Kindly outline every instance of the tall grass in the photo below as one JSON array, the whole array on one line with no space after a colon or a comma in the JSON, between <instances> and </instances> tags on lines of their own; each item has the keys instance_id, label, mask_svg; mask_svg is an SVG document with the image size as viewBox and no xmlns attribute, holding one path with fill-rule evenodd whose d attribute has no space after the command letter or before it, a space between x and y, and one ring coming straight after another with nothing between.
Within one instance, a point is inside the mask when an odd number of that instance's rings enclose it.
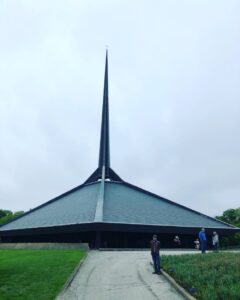
<instances>
[{"instance_id":1,"label":"tall grass","mask_svg":"<svg viewBox=\"0 0 240 300\"><path fill-rule=\"evenodd\" d=\"M203 255L192 255L170 256L162 256L162 267L167 272L182 286L187 290L195 297L200 300L240 300L240 253L210 253Z\"/></svg>"}]
</instances>

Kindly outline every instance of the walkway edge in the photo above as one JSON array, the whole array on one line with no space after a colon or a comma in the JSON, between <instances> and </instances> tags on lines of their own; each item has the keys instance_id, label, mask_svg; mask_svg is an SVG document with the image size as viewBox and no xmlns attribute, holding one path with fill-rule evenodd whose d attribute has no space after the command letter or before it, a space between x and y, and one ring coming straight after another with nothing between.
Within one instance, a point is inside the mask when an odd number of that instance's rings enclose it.
<instances>
[{"instance_id":1,"label":"walkway edge","mask_svg":"<svg viewBox=\"0 0 240 300\"><path fill-rule=\"evenodd\" d=\"M85 261L88 255L88 253L86 253L84 257L83 257L79 263L75 268L71 274L68 278L63 287L60 291L58 295L56 296L55 300L60 300L64 299L63 296L66 291L71 285L71 284L78 272L81 267Z\"/></svg>"},{"instance_id":2,"label":"walkway edge","mask_svg":"<svg viewBox=\"0 0 240 300\"><path fill-rule=\"evenodd\" d=\"M192 296L182 287L167 273L161 269L161 271L164 276L169 282L169 283L173 285L176 290L184 297L188 300L196 300L196 298Z\"/></svg>"}]
</instances>

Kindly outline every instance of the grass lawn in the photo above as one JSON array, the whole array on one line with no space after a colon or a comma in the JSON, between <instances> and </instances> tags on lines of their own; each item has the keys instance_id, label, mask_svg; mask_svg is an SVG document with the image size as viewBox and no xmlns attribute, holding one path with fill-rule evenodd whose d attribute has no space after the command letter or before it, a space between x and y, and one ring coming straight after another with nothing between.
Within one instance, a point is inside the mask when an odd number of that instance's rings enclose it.
<instances>
[{"instance_id":1,"label":"grass lawn","mask_svg":"<svg viewBox=\"0 0 240 300\"><path fill-rule=\"evenodd\" d=\"M202 300L240 300L240 253L229 253L210 253L203 255L199 254L193 255L169 256L162 256L161 261L163 269L167 272L183 287L187 290L195 297Z\"/></svg>"},{"instance_id":2,"label":"grass lawn","mask_svg":"<svg viewBox=\"0 0 240 300\"><path fill-rule=\"evenodd\" d=\"M11 300L15 299L24 300L51 300L55 298L71 273L86 253L82 250L0 250L0 300Z\"/></svg>"}]
</instances>

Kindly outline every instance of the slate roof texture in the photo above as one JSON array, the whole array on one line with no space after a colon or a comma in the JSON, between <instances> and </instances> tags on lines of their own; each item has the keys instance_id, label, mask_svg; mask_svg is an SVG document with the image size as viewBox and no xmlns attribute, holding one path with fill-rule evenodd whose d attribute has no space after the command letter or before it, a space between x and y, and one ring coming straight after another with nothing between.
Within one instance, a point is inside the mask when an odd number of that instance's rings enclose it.
<instances>
[{"instance_id":1,"label":"slate roof texture","mask_svg":"<svg viewBox=\"0 0 240 300\"><path fill-rule=\"evenodd\" d=\"M168 200L143 190L124 182L119 183L106 181L104 183L104 193L102 210L102 220L99 222L111 223L136 224L164 226L194 227L219 228L231 228L233 227L206 216ZM57 199L46 203L16 220L0 227L0 231L20 229L48 227L56 226L89 223L95 222L95 215L100 189L100 181L90 184L84 185L58 197Z\"/></svg>"},{"instance_id":2,"label":"slate roof texture","mask_svg":"<svg viewBox=\"0 0 240 300\"><path fill-rule=\"evenodd\" d=\"M56 200L46 204L32 211L16 220L9 223L0 228L0 230L9 230L20 229L33 228L66 225L74 224L91 222L94 218L98 192L100 183L98 182L83 187L68 194Z\"/></svg>"},{"instance_id":3,"label":"slate roof texture","mask_svg":"<svg viewBox=\"0 0 240 300\"><path fill-rule=\"evenodd\" d=\"M139 189L128 184L105 182L105 195L103 220L106 222L116 222L134 224L148 224L168 226L206 227L229 228L230 226L228 225L189 209L159 196L154 196L150 193Z\"/></svg>"}]
</instances>

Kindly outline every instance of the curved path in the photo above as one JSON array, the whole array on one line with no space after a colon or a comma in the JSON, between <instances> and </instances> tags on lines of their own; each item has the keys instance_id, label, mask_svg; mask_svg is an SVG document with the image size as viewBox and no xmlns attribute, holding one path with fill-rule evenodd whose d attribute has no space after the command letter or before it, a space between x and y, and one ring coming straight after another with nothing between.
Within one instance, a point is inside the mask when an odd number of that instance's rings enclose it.
<instances>
[{"instance_id":1,"label":"curved path","mask_svg":"<svg viewBox=\"0 0 240 300\"><path fill-rule=\"evenodd\" d=\"M149 251L90 251L87 258L81 267L76 276L67 290L58 300L133 300L155 300L159 299L164 300L182 300L183 298L166 280L163 276L155 275L151 274L153 270L150 264L151 259Z\"/></svg>"}]
</instances>

